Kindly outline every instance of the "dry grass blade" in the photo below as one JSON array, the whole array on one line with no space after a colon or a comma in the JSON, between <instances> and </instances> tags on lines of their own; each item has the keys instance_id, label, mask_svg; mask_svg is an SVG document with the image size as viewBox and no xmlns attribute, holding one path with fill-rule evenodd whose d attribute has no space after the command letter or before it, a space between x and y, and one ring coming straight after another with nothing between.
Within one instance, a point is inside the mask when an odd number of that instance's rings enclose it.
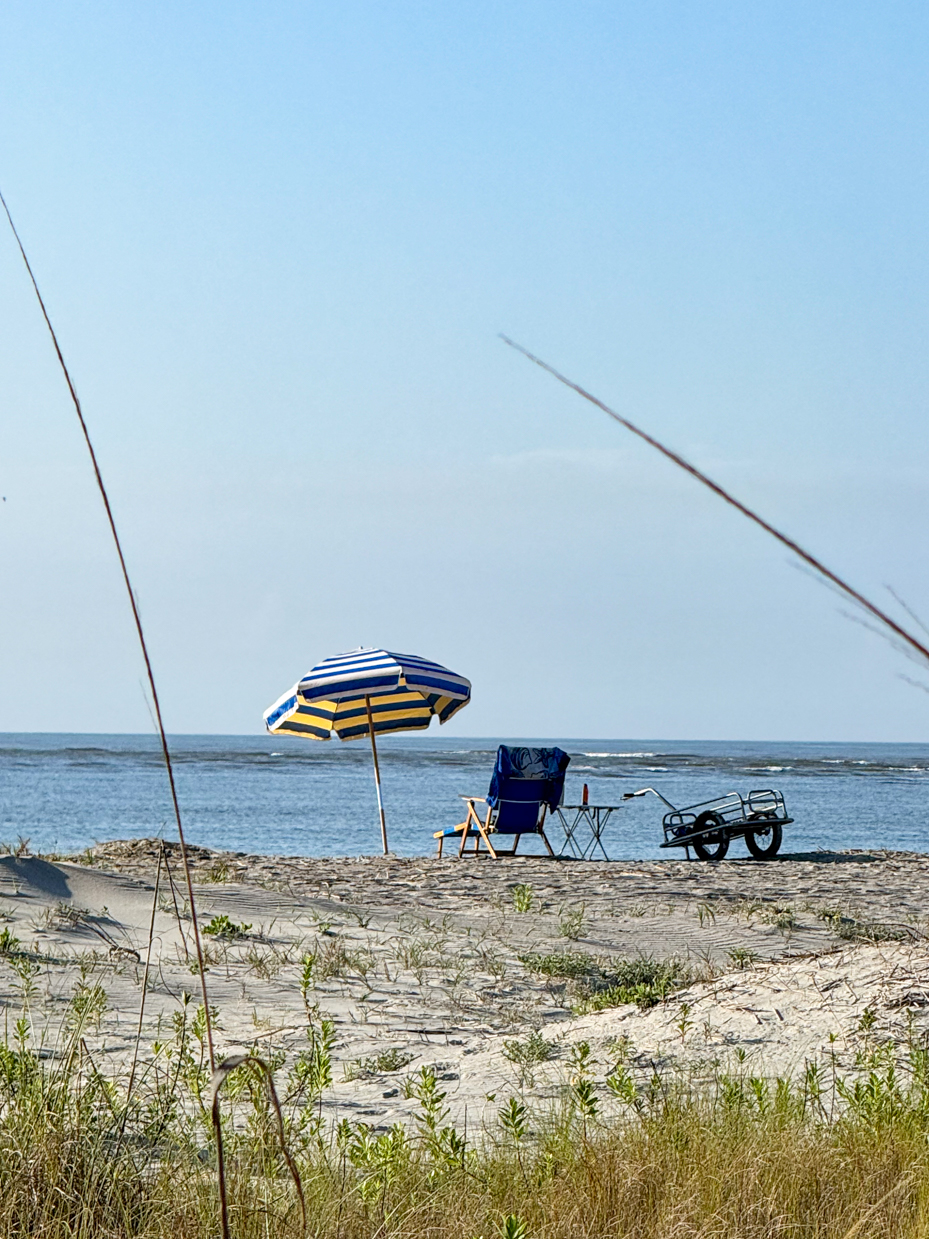
<instances>
[{"instance_id":1,"label":"dry grass blade","mask_svg":"<svg viewBox=\"0 0 929 1239\"><path fill-rule=\"evenodd\" d=\"M780 542L823 577L875 618L897 637L924 662L929 664L929 648L815 557L752 510L682 457L626 418L616 412L587 390L505 335L500 333L504 342L601 410L614 420L654 448Z\"/></svg>"},{"instance_id":2,"label":"dry grass blade","mask_svg":"<svg viewBox=\"0 0 929 1239\"><path fill-rule=\"evenodd\" d=\"M231 1071L245 1062L248 1055L230 1056L212 1071L210 1086L210 1103L211 1115L218 1155L217 1164L217 1171L220 1206L220 1215L222 1239L230 1239L227 1192L224 1160L221 1153L223 1146L221 1120L219 1105L219 1093L223 1083Z\"/></svg>"},{"instance_id":3,"label":"dry grass blade","mask_svg":"<svg viewBox=\"0 0 929 1239\"><path fill-rule=\"evenodd\" d=\"M260 1073L264 1078L275 1116L276 1128L281 1151L295 1185L301 1211L303 1234L307 1229L307 1212L301 1177L287 1144L281 1107L274 1083L272 1071L266 1062L255 1054L243 1054L226 1057L217 1067L212 1075L210 1083L210 1109L218 1147L222 1142L219 1096L223 1084L233 1070L242 1066L248 1066ZM226 1202L226 1187L223 1168L218 1165L222 1214L222 1227L223 1239L228 1239L228 1212Z\"/></svg>"},{"instance_id":4,"label":"dry grass blade","mask_svg":"<svg viewBox=\"0 0 929 1239\"><path fill-rule=\"evenodd\" d=\"M887 1192L864 1212L841 1239L855 1239L867 1222L886 1204L895 1196L901 1193L903 1189L912 1185L914 1178L912 1174L904 1176Z\"/></svg>"},{"instance_id":5,"label":"dry grass blade","mask_svg":"<svg viewBox=\"0 0 929 1239\"><path fill-rule=\"evenodd\" d=\"M178 931L184 949L185 959L189 960L190 954L186 933L184 929L180 906L178 902L177 888L173 876L167 851L162 843L161 852L169 884Z\"/></svg>"},{"instance_id":6,"label":"dry grass blade","mask_svg":"<svg viewBox=\"0 0 929 1239\"><path fill-rule=\"evenodd\" d=\"M4 197L0 192L0 202L5 212L53 343L57 358L67 385L89 455L118 558L146 670L146 678L150 692L169 785L190 902L191 919L197 952L211 1070L215 1065L211 1021L201 940L199 933L192 881L173 768L154 675L139 610L108 495L80 403L32 268Z\"/></svg>"},{"instance_id":7,"label":"dry grass blade","mask_svg":"<svg viewBox=\"0 0 929 1239\"><path fill-rule=\"evenodd\" d=\"M164 851L162 847L159 852L153 896L145 963L143 973L138 1021L127 1090L126 1107L127 1116L131 1103L143 1026L152 950L160 884L162 861Z\"/></svg>"},{"instance_id":8,"label":"dry grass blade","mask_svg":"<svg viewBox=\"0 0 929 1239\"><path fill-rule=\"evenodd\" d=\"M143 659L169 786L188 893L192 928L198 963L198 971L204 1011L205 1030L210 1068L215 1070L215 1057L211 1013L206 980L206 970L199 928L190 866L172 762L155 679L139 610L106 487L77 394L32 268L4 197L0 192L0 200L26 269L51 338L62 373L66 382L88 452L119 562ZM222 1162L222 1149L220 1144L216 1151L221 1168Z\"/></svg>"},{"instance_id":9,"label":"dry grass blade","mask_svg":"<svg viewBox=\"0 0 929 1239\"><path fill-rule=\"evenodd\" d=\"M920 617L909 605L903 597L891 586L887 585L887 590L898 604L923 631L929 636L929 628Z\"/></svg>"}]
</instances>

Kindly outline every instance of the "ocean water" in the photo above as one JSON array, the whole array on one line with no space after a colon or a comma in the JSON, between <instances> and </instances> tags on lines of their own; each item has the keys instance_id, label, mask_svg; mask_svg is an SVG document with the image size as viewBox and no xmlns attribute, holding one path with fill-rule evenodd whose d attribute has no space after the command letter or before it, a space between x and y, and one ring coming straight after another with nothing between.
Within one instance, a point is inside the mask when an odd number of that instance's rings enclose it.
<instances>
[{"instance_id":1,"label":"ocean water","mask_svg":"<svg viewBox=\"0 0 929 1239\"><path fill-rule=\"evenodd\" d=\"M559 745L571 754L564 803L577 803L586 781L592 803L622 805L622 794L650 784L680 808L734 790L772 787L783 791L794 824L786 827L782 852L871 847L929 851L929 745L770 743L535 738L507 742ZM232 851L302 855L359 855L380 852L380 835L369 743L322 743L259 735L255 736L175 736L170 740L188 841ZM33 851L76 852L96 841L137 836L175 836L166 778L156 739L151 736L0 733L0 841L29 837ZM378 741L390 850L409 857L433 852L432 832L462 820L460 794L486 794L498 740L448 738L419 733ZM662 804L651 795L628 802L612 819L604 840L611 859L683 855L660 850ZM731 845L729 857L745 854L739 840ZM541 842L530 838L520 848L533 851ZM560 841L555 823L549 833L554 846Z\"/></svg>"}]
</instances>

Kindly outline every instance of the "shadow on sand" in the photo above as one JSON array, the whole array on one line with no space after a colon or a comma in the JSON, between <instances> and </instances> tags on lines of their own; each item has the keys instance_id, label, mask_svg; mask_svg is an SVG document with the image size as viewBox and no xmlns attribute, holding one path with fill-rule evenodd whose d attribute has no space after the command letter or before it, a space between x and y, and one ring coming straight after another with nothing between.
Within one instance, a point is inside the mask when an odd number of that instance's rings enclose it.
<instances>
[{"instance_id":1,"label":"shadow on sand","mask_svg":"<svg viewBox=\"0 0 929 1239\"><path fill-rule=\"evenodd\" d=\"M880 854L864 851L846 851L840 852L818 851L799 853L786 853L780 854L763 863L802 862L810 862L820 864L866 864L877 863L886 858Z\"/></svg>"},{"instance_id":2,"label":"shadow on sand","mask_svg":"<svg viewBox=\"0 0 929 1239\"><path fill-rule=\"evenodd\" d=\"M22 886L29 886L37 891L62 901L71 900L72 893L65 874L60 868L49 862L36 857L19 857L11 855L0 856L0 872Z\"/></svg>"}]
</instances>

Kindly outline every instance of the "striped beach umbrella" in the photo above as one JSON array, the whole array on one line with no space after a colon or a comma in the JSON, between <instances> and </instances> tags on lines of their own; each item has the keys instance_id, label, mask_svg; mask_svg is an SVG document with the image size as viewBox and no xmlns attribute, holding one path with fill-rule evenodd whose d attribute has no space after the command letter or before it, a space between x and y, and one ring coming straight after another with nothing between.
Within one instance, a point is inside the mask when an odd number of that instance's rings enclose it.
<instances>
[{"instance_id":1,"label":"striped beach umbrella","mask_svg":"<svg viewBox=\"0 0 929 1239\"><path fill-rule=\"evenodd\" d=\"M470 701L471 682L440 665L422 657L363 647L322 661L264 713L265 726L273 734L289 734L327 741L333 733L343 741L370 736L384 854L388 850L375 735L427 728L434 716L443 724Z\"/></svg>"}]
</instances>

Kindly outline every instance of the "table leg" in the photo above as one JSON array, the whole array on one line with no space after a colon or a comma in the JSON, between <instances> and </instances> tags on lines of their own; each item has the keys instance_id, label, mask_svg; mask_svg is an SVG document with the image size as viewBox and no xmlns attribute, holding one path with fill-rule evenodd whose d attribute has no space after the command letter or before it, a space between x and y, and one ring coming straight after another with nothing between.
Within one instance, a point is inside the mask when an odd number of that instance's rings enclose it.
<instances>
[{"instance_id":1,"label":"table leg","mask_svg":"<svg viewBox=\"0 0 929 1239\"><path fill-rule=\"evenodd\" d=\"M577 857L577 851L573 836L577 821L576 816L574 821L569 827L569 825L562 810L559 806L555 811L557 813L564 836L565 844L564 849L560 849L559 855L564 856L567 848L569 854Z\"/></svg>"},{"instance_id":2,"label":"table leg","mask_svg":"<svg viewBox=\"0 0 929 1239\"><path fill-rule=\"evenodd\" d=\"M601 822L601 810L598 808L592 816L592 827L593 841L590 850L589 857L592 858L598 846L604 859L609 861L609 857L606 853L602 840L602 833L608 823L613 811L612 807L606 808L606 815Z\"/></svg>"},{"instance_id":3,"label":"table leg","mask_svg":"<svg viewBox=\"0 0 929 1239\"><path fill-rule=\"evenodd\" d=\"M570 826L566 828L566 840L573 856L577 859L584 859L583 848L580 847L575 836L581 819L584 815L584 809L576 810L574 819Z\"/></svg>"}]
</instances>

